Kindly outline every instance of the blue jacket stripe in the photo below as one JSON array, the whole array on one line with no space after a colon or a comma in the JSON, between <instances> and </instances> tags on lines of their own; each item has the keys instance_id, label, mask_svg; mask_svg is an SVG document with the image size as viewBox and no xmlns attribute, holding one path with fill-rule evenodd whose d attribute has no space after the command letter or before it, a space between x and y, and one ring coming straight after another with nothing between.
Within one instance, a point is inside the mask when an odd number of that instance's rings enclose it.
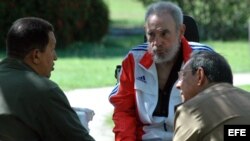
<instances>
[{"instance_id":1,"label":"blue jacket stripe","mask_svg":"<svg viewBox=\"0 0 250 141\"><path fill-rule=\"evenodd\" d=\"M117 93L118 89L118 83L114 88L109 96L110 97L115 94Z\"/></svg>"}]
</instances>

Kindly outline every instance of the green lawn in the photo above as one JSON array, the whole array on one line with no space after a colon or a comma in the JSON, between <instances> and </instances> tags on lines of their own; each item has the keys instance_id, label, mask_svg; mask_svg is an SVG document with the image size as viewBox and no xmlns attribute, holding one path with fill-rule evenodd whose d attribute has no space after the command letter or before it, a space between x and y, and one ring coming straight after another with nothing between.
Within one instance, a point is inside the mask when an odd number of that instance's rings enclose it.
<instances>
[{"instance_id":1,"label":"green lawn","mask_svg":"<svg viewBox=\"0 0 250 141\"><path fill-rule=\"evenodd\" d=\"M208 41L206 43L212 46L215 50L221 54L227 59L233 70L233 72L250 72L250 43L246 41L229 41L225 42L219 41Z\"/></svg>"},{"instance_id":2,"label":"green lawn","mask_svg":"<svg viewBox=\"0 0 250 141\"><path fill-rule=\"evenodd\" d=\"M113 86L116 82L114 76L114 72L116 65L120 64L122 60L129 50L134 46L143 42L143 35L136 35L134 36L125 37L121 36L106 36L101 43L96 44L82 43L81 42L73 43L66 49L62 50L57 50L58 55L58 59L56 62L55 69L52 75L51 79L58 83L63 90L68 90L80 88L101 87L109 86ZM135 0L104 0L107 4L110 10L110 14L112 25L110 26L126 27L143 26L144 17L145 9L139 1ZM249 59L250 53L250 44L246 41L231 41L227 42L215 41L203 41L212 46L218 52L219 52L226 57L232 67L233 72L250 72L250 63ZM242 87L250 91L250 85L244 86ZM0 56L4 56L5 52L1 51Z\"/></svg>"},{"instance_id":3,"label":"green lawn","mask_svg":"<svg viewBox=\"0 0 250 141\"><path fill-rule=\"evenodd\" d=\"M146 9L142 4L136 0L104 0L104 1L107 5L109 7L110 13L110 17L112 24L112 26L119 27L130 27L139 26L143 26L144 22L144 16Z\"/></svg>"},{"instance_id":4,"label":"green lawn","mask_svg":"<svg viewBox=\"0 0 250 141\"><path fill-rule=\"evenodd\" d=\"M52 80L56 81L64 90L67 90L79 88L85 88L98 87L111 86L115 84L114 73L114 71L115 65L120 63L120 58L104 58L100 59L90 58L60 58L56 63L55 70L52 75Z\"/></svg>"},{"instance_id":5,"label":"green lawn","mask_svg":"<svg viewBox=\"0 0 250 141\"><path fill-rule=\"evenodd\" d=\"M120 64L122 60L127 53L129 49L138 44L142 42L142 36L132 36L128 37L121 37L117 38L111 37L107 37L105 41L101 44L92 44L76 43L74 44L66 50L58 50L58 60L56 61L55 70L52 75L52 80L56 81L64 90L68 90L72 89L81 88L98 87L113 86L116 82L114 76L114 72L116 65ZM248 45L248 41L236 41L228 42L214 41L209 42L205 42L212 46L218 52L225 56L232 68L233 72L237 73L244 72L250 72L250 61L248 61L250 54ZM244 89L250 90L249 86L244 86Z\"/></svg>"}]
</instances>

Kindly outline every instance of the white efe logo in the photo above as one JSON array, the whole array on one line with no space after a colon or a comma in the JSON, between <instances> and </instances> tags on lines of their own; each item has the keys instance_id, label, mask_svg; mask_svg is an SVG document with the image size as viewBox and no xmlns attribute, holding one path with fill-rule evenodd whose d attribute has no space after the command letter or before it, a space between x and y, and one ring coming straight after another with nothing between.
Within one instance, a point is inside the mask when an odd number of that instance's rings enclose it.
<instances>
[{"instance_id":1,"label":"white efe logo","mask_svg":"<svg viewBox=\"0 0 250 141\"><path fill-rule=\"evenodd\" d=\"M246 136L246 129L228 129L228 136Z\"/></svg>"}]
</instances>

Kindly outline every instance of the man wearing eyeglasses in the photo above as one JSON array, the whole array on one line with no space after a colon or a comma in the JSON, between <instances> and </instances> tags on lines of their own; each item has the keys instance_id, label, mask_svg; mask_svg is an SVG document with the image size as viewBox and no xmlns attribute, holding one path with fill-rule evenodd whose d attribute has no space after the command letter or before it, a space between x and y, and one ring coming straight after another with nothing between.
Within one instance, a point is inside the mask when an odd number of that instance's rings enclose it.
<instances>
[{"instance_id":1,"label":"man wearing eyeglasses","mask_svg":"<svg viewBox=\"0 0 250 141\"><path fill-rule=\"evenodd\" d=\"M173 141L217 141L224 141L224 125L250 125L250 93L233 86L233 77L231 69L225 58L216 52L201 51L193 54L190 59L179 72L179 79L176 86L180 91L182 96L183 104L178 107L175 116L175 124L174 137Z\"/></svg>"}]
</instances>

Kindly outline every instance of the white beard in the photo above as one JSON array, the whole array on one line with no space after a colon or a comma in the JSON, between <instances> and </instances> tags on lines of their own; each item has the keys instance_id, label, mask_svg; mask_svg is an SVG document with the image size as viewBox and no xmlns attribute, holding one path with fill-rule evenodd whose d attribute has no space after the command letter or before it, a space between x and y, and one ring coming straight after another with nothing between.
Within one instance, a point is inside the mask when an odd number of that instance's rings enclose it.
<instances>
[{"instance_id":1,"label":"white beard","mask_svg":"<svg viewBox=\"0 0 250 141\"><path fill-rule=\"evenodd\" d=\"M164 53L160 54L157 54L156 49L157 51L157 47L156 46L152 47L153 59L155 62L156 63L161 63L171 61L176 55L179 50L180 46L178 42L177 44L173 45L171 48L165 49Z\"/></svg>"}]
</instances>

